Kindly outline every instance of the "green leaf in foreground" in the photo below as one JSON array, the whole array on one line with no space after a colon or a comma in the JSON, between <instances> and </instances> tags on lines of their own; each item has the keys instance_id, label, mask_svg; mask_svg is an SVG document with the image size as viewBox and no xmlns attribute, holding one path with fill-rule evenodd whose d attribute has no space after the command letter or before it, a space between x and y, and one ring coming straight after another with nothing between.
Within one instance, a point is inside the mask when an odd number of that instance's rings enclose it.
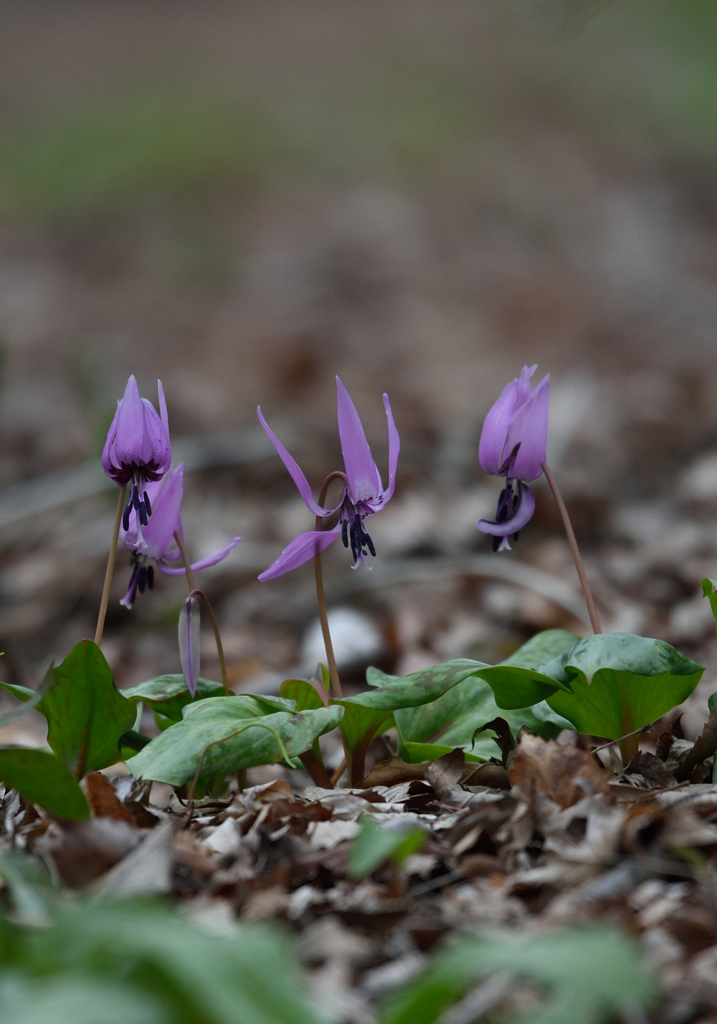
<instances>
[{"instance_id":1,"label":"green leaf in foreground","mask_svg":"<svg viewBox=\"0 0 717 1024\"><path fill-rule=\"evenodd\" d=\"M18 791L24 799L42 807L57 818L76 821L88 818L90 813L87 801L78 783L68 768L49 752L24 748L0 750L0 779L7 787Z\"/></svg>"},{"instance_id":2,"label":"green leaf in foreground","mask_svg":"<svg viewBox=\"0 0 717 1024\"><path fill-rule=\"evenodd\" d=\"M154 903L86 902L61 908L55 921L42 928L27 929L1 921L10 931L9 953L0 966L0 1018L18 1024L168 1024L321 1024L325 1019L308 1003L287 939L276 929L261 925L239 926L227 934L211 934L166 907Z\"/></svg>"},{"instance_id":3,"label":"green leaf in foreground","mask_svg":"<svg viewBox=\"0 0 717 1024\"><path fill-rule=\"evenodd\" d=\"M79 779L89 772L98 770L120 761L119 740L134 725L136 710L135 704L124 698L116 688L110 669L99 647L91 640L81 640L70 652L60 666L50 668L47 689L36 707L48 721L48 743L61 762ZM19 692L22 688L1 684L21 700L29 700L37 695L33 691Z\"/></svg>"},{"instance_id":4,"label":"green leaf in foreground","mask_svg":"<svg viewBox=\"0 0 717 1024\"><path fill-rule=\"evenodd\" d=\"M541 671L561 686L570 686L571 693L560 688L547 698L547 703L558 713L573 722L578 731L611 739L616 739L644 725L655 721L690 695L701 678L704 668L680 653L664 641L627 634L615 633L590 636L580 641L563 654L542 666Z\"/></svg>"},{"instance_id":5,"label":"green leaf in foreground","mask_svg":"<svg viewBox=\"0 0 717 1024\"><path fill-rule=\"evenodd\" d=\"M427 831L422 827L414 823L399 823L391 827L381 827L369 816L365 816L362 822L361 830L352 842L348 859L348 876L354 879L366 877L388 860L399 867L408 857L422 849L428 837Z\"/></svg>"},{"instance_id":6,"label":"green leaf in foreground","mask_svg":"<svg viewBox=\"0 0 717 1024\"><path fill-rule=\"evenodd\" d=\"M512 932L498 932L484 938L462 937L459 943L440 952L426 972L390 1001L380 1018L381 1024L433 1024L471 987L484 978L501 973L516 979L522 979L547 989L546 1006L530 1011L530 1016L510 1019L542 1024L599 1024L623 1015L636 1014L650 1007L654 985L633 941L615 928L575 928L530 935Z\"/></svg>"},{"instance_id":7,"label":"green leaf in foreground","mask_svg":"<svg viewBox=\"0 0 717 1024\"><path fill-rule=\"evenodd\" d=\"M209 698L185 707L182 720L151 741L142 751L125 763L134 776L181 786L194 779L201 762L200 779L222 775L261 764L273 764L287 757L293 758L310 748L314 740L337 726L343 713L342 708L323 708L298 713L284 712L266 713L267 707L273 710L264 698L247 696Z\"/></svg>"}]
</instances>

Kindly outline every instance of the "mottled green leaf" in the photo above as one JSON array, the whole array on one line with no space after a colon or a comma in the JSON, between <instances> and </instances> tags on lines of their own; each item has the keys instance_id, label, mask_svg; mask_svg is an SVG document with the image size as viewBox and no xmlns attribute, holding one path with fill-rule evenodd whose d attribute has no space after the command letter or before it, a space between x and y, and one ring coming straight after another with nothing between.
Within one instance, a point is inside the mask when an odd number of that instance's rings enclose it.
<instances>
[{"instance_id":1,"label":"mottled green leaf","mask_svg":"<svg viewBox=\"0 0 717 1024\"><path fill-rule=\"evenodd\" d=\"M296 757L311 747L314 739L337 726L343 713L341 708L324 708L296 713L282 712L267 714L266 700L250 696L211 698L185 706L183 720L165 731L126 763L132 775L180 786L193 780L201 763L200 779L218 776L257 765L275 763L283 759Z\"/></svg>"},{"instance_id":2,"label":"mottled green leaf","mask_svg":"<svg viewBox=\"0 0 717 1024\"><path fill-rule=\"evenodd\" d=\"M548 630L538 634L498 665L485 668L479 674L492 688L497 706L503 710L521 710L543 701L558 688L570 689L564 684L558 684L554 679L545 675L540 665L570 649L579 639L575 634L562 630Z\"/></svg>"},{"instance_id":3,"label":"mottled green leaf","mask_svg":"<svg viewBox=\"0 0 717 1024\"><path fill-rule=\"evenodd\" d=\"M310 710L320 708L325 706L315 686L305 680L295 679L289 679L282 682L280 689L280 697L293 700L297 711Z\"/></svg>"},{"instance_id":4,"label":"mottled green leaf","mask_svg":"<svg viewBox=\"0 0 717 1024\"><path fill-rule=\"evenodd\" d=\"M181 720L183 707L190 703L210 697L223 696L223 686L217 682L199 678L194 697L190 693L184 675L180 673L162 675L121 691L122 696L137 703L143 702L157 714L177 721Z\"/></svg>"},{"instance_id":5,"label":"mottled green leaf","mask_svg":"<svg viewBox=\"0 0 717 1024\"><path fill-rule=\"evenodd\" d=\"M541 666L541 671L562 687L547 698L547 703L557 712L572 721L579 731L611 739L615 739L656 720L688 697L699 681L704 669L663 641L627 634L615 633L590 636L580 641L564 654ZM563 686L569 686L572 692L564 692Z\"/></svg>"},{"instance_id":6,"label":"mottled green leaf","mask_svg":"<svg viewBox=\"0 0 717 1024\"><path fill-rule=\"evenodd\" d=\"M416 707L436 700L459 683L484 667L483 663L464 659L457 659L399 678L379 675L375 669L372 674L374 689L353 696L331 700L330 704L339 704L345 707L346 713L341 724L341 731L348 749L353 751L371 729L374 735L392 725L392 713L399 709Z\"/></svg>"}]
</instances>

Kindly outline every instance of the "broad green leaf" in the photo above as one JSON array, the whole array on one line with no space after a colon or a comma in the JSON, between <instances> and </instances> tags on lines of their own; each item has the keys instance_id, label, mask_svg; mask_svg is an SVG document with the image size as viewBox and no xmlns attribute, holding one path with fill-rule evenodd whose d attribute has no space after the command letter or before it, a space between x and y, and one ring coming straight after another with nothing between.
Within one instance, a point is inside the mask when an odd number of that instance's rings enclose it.
<instances>
[{"instance_id":1,"label":"broad green leaf","mask_svg":"<svg viewBox=\"0 0 717 1024\"><path fill-rule=\"evenodd\" d=\"M546 699L551 708L573 722L578 731L611 739L615 739L656 720L688 697L699 681L704 669L663 641L627 634L615 633L594 635L580 641L564 654L541 666L541 671L562 686L569 686L572 692L557 690Z\"/></svg>"},{"instance_id":2,"label":"broad green leaf","mask_svg":"<svg viewBox=\"0 0 717 1024\"><path fill-rule=\"evenodd\" d=\"M709 578L703 578L702 583L703 597L708 597L713 616L716 621L716 634L717 632L717 580Z\"/></svg>"},{"instance_id":3,"label":"broad green leaf","mask_svg":"<svg viewBox=\"0 0 717 1024\"><path fill-rule=\"evenodd\" d=\"M122 696L116 688L110 669L99 647L91 640L82 640L72 649L60 666L49 669L50 682L47 690L37 708L48 720L48 743L62 763L79 779L89 772L98 770L121 760L118 742L121 736L133 727L136 714L136 705Z\"/></svg>"},{"instance_id":4,"label":"broad green leaf","mask_svg":"<svg viewBox=\"0 0 717 1024\"><path fill-rule=\"evenodd\" d=\"M42 807L55 817L68 820L78 821L89 817L89 805L77 781L65 765L54 755L45 751L25 748L0 750L0 779L7 787L18 791L24 799Z\"/></svg>"},{"instance_id":5,"label":"broad green leaf","mask_svg":"<svg viewBox=\"0 0 717 1024\"><path fill-rule=\"evenodd\" d=\"M381 827L368 815L363 818L361 830L351 844L348 859L348 874L350 878L357 879L366 877L388 860L399 866L411 855L420 851L426 843L428 831L416 823L398 824L394 827Z\"/></svg>"},{"instance_id":6,"label":"broad green leaf","mask_svg":"<svg viewBox=\"0 0 717 1024\"><path fill-rule=\"evenodd\" d=\"M377 687L385 686L401 677L386 673L371 665L366 671L366 680L368 686Z\"/></svg>"},{"instance_id":7,"label":"broad green leaf","mask_svg":"<svg viewBox=\"0 0 717 1024\"><path fill-rule=\"evenodd\" d=\"M341 708L324 708L296 713L284 712L266 713L267 705L265 699L246 696L210 698L184 707L183 720L165 731L126 763L132 775L180 786L193 780L201 763L200 779L222 775L261 764L269 764L297 756L312 746L314 739L337 726L343 713Z\"/></svg>"},{"instance_id":8,"label":"broad green leaf","mask_svg":"<svg viewBox=\"0 0 717 1024\"><path fill-rule=\"evenodd\" d=\"M316 688L310 683L305 680L295 679L289 679L282 682L280 689L280 697L294 700L297 711L317 709L325 706Z\"/></svg>"},{"instance_id":9,"label":"broad green leaf","mask_svg":"<svg viewBox=\"0 0 717 1024\"><path fill-rule=\"evenodd\" d=\"M512 655L496 666L489 667L481 671L480 675L493 689L496 703L502 710L517 710L527 708L544 700L558 689L570 690L566 683L559 683L541 670L542 664L570 649L579 639L575 634L562 630L548 630L536 635Z\"/></svg>"},{"instance_id":10,"label":"broad green leaf","mask_svg":"<svg viewBox=\"0 0 717 1024\"><path fill-rule=\"evenodd\" d=\"M573 728L572 724L562 719L545 704L537 714L536 707L507 711L498 707L489 684L484 680L473 676L463 680L435 701L419 707L398 710L393 714L399 737L398 755L408 761L414 761L407 744L439 743L450 749L459 746L486 759L500 754L498 746L488 734L473 741L475 730L497 717L504 717L515 734L524 725L546 739L555 738L564 727Z\"/></svg>"},{"instance_id":11,"label":"broad green leaf","mask_svg":"<svg viewBox=\"0 0 717 1024\"><path fill-rule=\"evenodd\" d=\"M499 664L503 666L512 666L537 669L546 662L561 655L575 645L582 638L571 632L558 629L551 629L535 635L511 655Z\"/></svg>"},{"instance_id":12,"label":"broad green leaf","mask_svg":"<svg viewBox=\"0 0 717 1024\"><path fill-rule=\"evenodd\" d=\"M380 1019L382 1024L432 1024L481 979L500 973L526 980L546 989L547 1005L519 1019L543 1024L599 1024L626 1014L648 1009L655 997L656 987L643 962L636 944L622 932L599 926L588 928L575 928L532 935L517 932L497 932L486 938L467 938L438 953L422 977L415 979L385 1007Z\"/></svg>"},{"instance_id":13,"label":"broad green leaf","mask_svg":"<svg viewBox=\"0 0 717 1024\"><path fill-rule=\"evenodd\" d=\"M199 678L195 695L191 696L183 673L159 676L127 689L120 691L123 697L137 703L144 703L159 715L177 721L181 720L183 707L190 703L211 697L224 695L221 683Z\"/></svg>"},{"instance_id":14,"label":"broad green leaf","mask_svg":"<svg viewBox=\"0 0 717 1024\"><path fill-rule=\"evenodd\" d=\"M340 727L348 750L353 751L370 730L374 736L391 725L392 713L399 709L416 707L436 700L454 686L483 668L483 663L464 659L457 659L399 678L385 676L380 685L374 685L374 689L349 697L329 700L331 705L339 704L347 709ZM378 679L375 669L371 678Z\"/></svg>"}]
</instances>

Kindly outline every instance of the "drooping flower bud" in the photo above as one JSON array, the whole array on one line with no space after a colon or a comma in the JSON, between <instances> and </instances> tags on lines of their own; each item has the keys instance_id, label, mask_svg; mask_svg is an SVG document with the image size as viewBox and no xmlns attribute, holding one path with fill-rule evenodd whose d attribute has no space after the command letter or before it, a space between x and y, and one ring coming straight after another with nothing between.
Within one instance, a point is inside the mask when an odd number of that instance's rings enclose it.
<instances>
[{"instance_id":1,"label":"drooping flower bud","mask_svg":"<svg viewBox=\"0 0 717 1024\"><path fill-rule=\"evenodd\" d=\"M123 524L125 531L129 529L130 517L134 510L141 540L141 527L146 525L153 511L146 488L147 482L160 480L171 466L171 455L167 409L161 382L158 381L160 415L150 402L140 397L136 380L133 374L128 381L123 398L118 402L118 406L107 436L101 459L104 472L121 486L130 485L129 501L124 513Z\"/></svg>"},{"instance_id":2,"label":"drooping flower bud","mask_svg":"<svg viewBox=\"0 0 717 1024\"><path fill-rule=\"evenodd\" d=\"M180 609L178 625L178 634L180 662L190 693L194 696L199 678L200 664L200 610L199 601L196 596L189 596L183 603Z\"/></svg>"}]
</instances>

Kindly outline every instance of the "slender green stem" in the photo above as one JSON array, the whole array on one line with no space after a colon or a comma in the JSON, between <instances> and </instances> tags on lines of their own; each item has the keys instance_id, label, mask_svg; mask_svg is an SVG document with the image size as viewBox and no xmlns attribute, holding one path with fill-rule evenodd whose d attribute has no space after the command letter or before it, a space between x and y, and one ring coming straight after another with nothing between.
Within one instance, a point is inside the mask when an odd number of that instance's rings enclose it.
<instances>
[{"instance_id":1,"label":"slender green stem","mask_svg":"<svg viewBox=\"0 0 717 1024\"><path fill-rule=\"evenodd\" d=\"M318 607L322 633L327 657L328 669L334 697L342 698L342 691L329 628L323 582L321 555L318 551L314 559L315 576ZM323 482L318 500L318 504L323 507L330 483L335 479L342 479L345 485L349 485L345 473L336 471L329 474ZM324 523L324 517L316 516L315 525L315 531L322 531Z\"/></svg>"},{"instance_id":2,"label":"slender green stem","mask_svg":"<svg viewBox=\"0 0 717 1024\"><path fill-rule=\"evenodd\" d=\"M557 504L561 517L566 535L573 556L594 634L602 634L602 629L592 593L569 515L557 483L546 462L542 462L542 467Z\"/></svg>"},{"instance_id":3,"label":"slender green stem","mask_svg":"<svg viewBox=\"0 0 717 1024\"><path fill-rule=\"evenodd\" d=\"M106 615L114 568L120 526L124 509L127 490L127 485L123 485L120 491L108 560L95 633L95 643L100 647L102 640Z\"/></svg>"}]
</instances>

